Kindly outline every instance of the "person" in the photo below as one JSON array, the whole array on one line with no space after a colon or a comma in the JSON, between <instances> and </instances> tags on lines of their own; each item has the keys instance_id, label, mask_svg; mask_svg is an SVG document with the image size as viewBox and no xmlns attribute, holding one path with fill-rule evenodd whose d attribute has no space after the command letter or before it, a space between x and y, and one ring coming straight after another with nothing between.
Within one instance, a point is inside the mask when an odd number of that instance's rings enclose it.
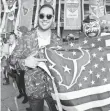
<instances>
[{"instance_id":1,"label":"person","mask_svg":"<svg viewBox=\"0 0 110 111\"><path fill-rule=\"evenodd\" d=\"M33 30L29 32L24 36L20 38L15 50L12 56L11 57L10 61L13 65L18 64L18 65L20 68L25 70L25 80L26 92L28 96L29 103L32 111L43 111L44 100L46 100L47 103L49 107L50 111L57 111L56 107L55 106L55 102L52 98L51 96L51 92L53 89L51 79L47 73L43 69L38 66L39 63L43 61L43 62L47 61L45 59L44 53L45 47L49 46L50 45L58 45L58 44L60 40L51 30L52 23L54 22L54 14L55 16L54 10L52 6L46 4L46 5L41 6L39 10L38 22L38 26Z\"/></svg>"},{"instance_id":2,"label":"person","mask_svg":"<svg viewBox=\"0 0 110 111\"><path fill-rule=\"evenodd\" d=\"M24 77L25 71L20 69L16 69L18 68L9 62L8 65L9 67L8 76L10 76L15 80L19 91L19 95L17 97L18 99L24 96L24 100L21 102L24 103L28 102L28 99L26 94L25 89ZM9 36L8 42L9 44L9 58L8 58L9 60L11 55L12 55L17 44L17 37L14 32L11 32Z\"/></svg>"},{"instance_id":3,"label":"person","mask_svg":"<svg viewBox=\"0 0 110 111\"><path fill-rule=\"evenodd\" d=\"M6 62L9 55L9 45L6 38L3 38L3 43L1 49L2 47L1 51L2 55L1 54L2 58L1 56L1 61L5 61L3 62L1 62L2 73L4 77L4 78L2 79L6 81L2 84L5 85L9 85L10 84L9 80L9 76L7 74L7 67L6 66L7 62Z\"/></svg>"}]
</instances>

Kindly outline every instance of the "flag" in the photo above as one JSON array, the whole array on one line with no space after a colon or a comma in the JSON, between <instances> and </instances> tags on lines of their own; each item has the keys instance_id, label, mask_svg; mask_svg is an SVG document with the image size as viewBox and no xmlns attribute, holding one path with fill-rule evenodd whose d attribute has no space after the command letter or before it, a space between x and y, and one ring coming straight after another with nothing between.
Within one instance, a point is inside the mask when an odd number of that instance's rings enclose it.
<instances>
[{"instance_id":1,"label":"flag","mask_svg":"<svg viewBox=\"0 0 110 111\"><path fill-rule=\"evenodd\" d=\"M79 43L68 42L66 45L66 43L55 48L51 47L48 49L46 49L45 54L48 61L47 63L49 67L49 69L52 75L55 79L55 82L57 86L58 91L58 95L61 101L62 106L64 110L69 111L109 111L110 109L110 62L107 58L107 54L109 57L110 51L110 46L106 46L106 40L109 40L110 36L106 36L102 38L101 37L93 38L85 38L80 40ZM55 96L53 92L52 96L55 100Z\"/></svg>"},{"instance_id":2,"label":"flag","mask_svg":"<svg viewBox=\"0 0 110 111\"><path fill-rule=\"evenodd\" d=\"M20 9L20 16L19 16L19 28L20 26L24 26L28 28L28 30L31 30L32 26L33 7L34 7L34 0L21 0L21 2L20 2L21 4L19 4L20 6L22 8ZM19 0L20 1L20 0Z\"/></svg>"},{"instance_id":3,"label":"flag","mask_svg":"<svg viewBox=\"0 0 110 111\"><path fill-rule=\"evenodd\" d=\"M0 29L0 33L5 32L7 32L8 33L13 31L14 29L14 25L15 15L15 11L17 7L16 8L16 3L18 3L14 0L7 0L9 1L4 0L2 1L3 3L3 8L4 6L3 13L4 11L1 24Z\"/></svg>"},{"instance_id":4,"label":"flag","mask_svg":"<svg viewBox=\"0 0 110 111\"><path fill-rule=\"evenodd\" d=\"M14 28L14 23L16 19L15 15L15 11L17 8L16 3L17 5L17 1L13 0L10 0L6 2L6 7L5 5L6 9L6 14L5 27L5 31L8 33L13 32ZM5 1L6 0L4 0L4 1Z\"/></svg>"}]
</instances>

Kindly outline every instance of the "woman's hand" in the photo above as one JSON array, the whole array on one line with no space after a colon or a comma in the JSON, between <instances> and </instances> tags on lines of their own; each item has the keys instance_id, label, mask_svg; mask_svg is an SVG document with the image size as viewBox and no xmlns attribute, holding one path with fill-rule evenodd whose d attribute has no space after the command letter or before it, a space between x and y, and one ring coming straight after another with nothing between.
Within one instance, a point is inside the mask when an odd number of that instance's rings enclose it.
<instances>
[{"instance_id":1,"label":"woman's hand","mask_svg":"<svg viewBox=\"0 0 110 111\"><path fill-rule=\"evenodd\" d=\"M29 67L30 68L35 68L38 64L39 63L37 59L35 57L31 56L30 56L26 58L25 61L25 66Z\"/></svg>"}]
</instances>

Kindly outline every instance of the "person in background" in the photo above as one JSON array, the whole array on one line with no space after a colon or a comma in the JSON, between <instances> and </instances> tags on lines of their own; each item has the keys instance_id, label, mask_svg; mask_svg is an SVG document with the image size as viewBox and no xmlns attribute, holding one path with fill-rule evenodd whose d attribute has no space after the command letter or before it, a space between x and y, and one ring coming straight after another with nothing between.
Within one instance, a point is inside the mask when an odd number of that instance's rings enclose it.
<instances>
[{"instance_id":1,"label":"person in background","mask_svg":"<svg viewBox=\"0 0 110 111\"><path fill-rule=\"evenodd\" d=\"M1 56L1 61L5 61L3 62L1 62L2 73L3 73L4 78L2 78L6 81L2 84L5 85L9 85L9 77L7 73L7 59L9 55L9 45L7 41L7 38L4 38L2 39L3 43L1 49L2 47L1 51L2 55L1 53L2 58Z\"/></svg>"},{"instance_id":2,"label":"person in background","mask_svg":"<svg viewBox=\"0 0 110 111\"><path fill-rule=\"evenodd\" d=\"M13 80L15 80L19 91L19 95L17 97L18 99L24 96L24 101L23 99L22 103L26 103L28 100L25 90L24 77L25 71L17 68L17 65L13 65L10 61L10 60L11 55L13 55L13 53L17 44L17 37L14 32L10 32L10 34L8 38L8 42L9 46L8 51L9 49L9 54L6 60L6 64L5 68L7 73L8 78L9 76L12 77Z\"/></svg>"},{"instance_id":3,"label":"person in background","mask_svg":"<svg viewBox=\"0 0 110 111\"><path fill-rule=\"evenodd\" d=\"M30 106L31 107L31 111L43 111L44 105L44 101L45 99L47 103L50 111L57 111L56 107L55 106L55 102L52 98L51 96L51 92L53 89L51 79L47 73L41 68L37 65L41 62L45 62L46 60L44 56L44 48L50 45L58 45L58 44L60 40L56 35L52 33L51 28L52 24L54 21L54 10L52 6L48 5L42 5L39 10L38 21L38 25L34 30L29 32L24 36L19 39L19 42L15 49L14 53L13 54L10 59L13 65L18 63L20 68L25 70L25 79L26 93L27 93ZM30 109L26 109L29 111Z\"/></svg>"}]
</instances>

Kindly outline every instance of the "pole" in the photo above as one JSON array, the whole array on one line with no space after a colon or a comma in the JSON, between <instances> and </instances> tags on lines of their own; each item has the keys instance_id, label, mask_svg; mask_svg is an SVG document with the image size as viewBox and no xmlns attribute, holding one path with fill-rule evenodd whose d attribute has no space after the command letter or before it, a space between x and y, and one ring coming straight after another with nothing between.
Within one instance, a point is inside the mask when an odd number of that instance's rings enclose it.
<instances>
[{"instance_id":1,"label":"pole","mask_svg":"<svg viewBox=\"0 0 110 111\"><path fill-rule=\"evenodd\" d=\"M34 28L37 26L38 20L38 15L40 3L40 0L36 0L38 1L35 3L37 3L37 7L35 17Z\"/></svg>"},{"instance_id":2,"label":"pole","mask_svg":"<svg viewBox=\"0 0 110 111\"><path fill-rule=\"evenodd\" d=\"M57 30L57 35L60 36L61 35L60 32L60 18L61 6L61 0L59 0L58 7L58 17Z\"/></svg>"}]
</instances>

